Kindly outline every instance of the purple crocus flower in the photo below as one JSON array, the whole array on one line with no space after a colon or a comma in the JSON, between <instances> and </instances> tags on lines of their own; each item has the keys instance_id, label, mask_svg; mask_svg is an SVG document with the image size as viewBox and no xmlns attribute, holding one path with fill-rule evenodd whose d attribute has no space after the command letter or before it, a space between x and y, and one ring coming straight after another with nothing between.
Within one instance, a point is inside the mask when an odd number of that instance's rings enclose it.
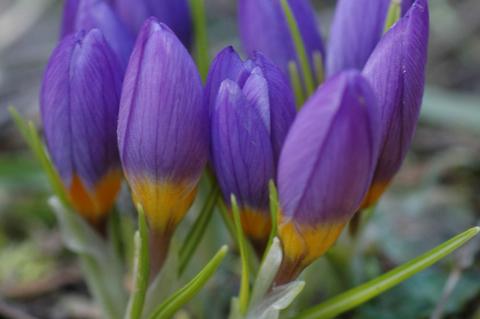
<instances>
[{"instance_id":1,"label":"purple crocus flower","mask_svg":"<svg viewBox=\"0 0 480 319\"><path fill-rule=\"evenodd\" d=\"M283 247L284 258L277 284L289 281L314 260L323 254L336 240L343 228L359 207L369 187L377 159L379 142L379 114L374 94L366 79L356 71L347 71L329 79L314 94L299 113L288 134L280 158L278 172L278 184L281 213L279 232Z\"/></svg>"},{"instance_id":2,"label":"purple crocus flower","mask_svg":"<svg viewBox=\"0 0 480 319\"><path fill-rule=\"evenodd\" d=\"M380 42L367 63L363 72L365 76L369 81L378 99L381 110L381 148L378 162L370 191L361 207L366 208L376 203L387 187L393 177L399 169L406 155L413 138L419 115L424 89L429 30L429 21L428 4L426 0L417 0L403 18L387 32Z\"/></svg>"},{"instance_id":3,"label":"purple crocus flower","mask_svg":"<svg viewBox=\"0 0 480 319\"><path fill-rule=\"evenodd\" d=\"M263 53L277 65L288 75L288 65L290 61L297 61L298 70L301 69L299 65L294 45L286 19L281 6L280 0L240 0L238 3L238 17L241 40L245 50L250 56L255 51L259 51ZM324 48L316 21L314 10L308 0L287 0L295 17L313 69L313 57L315 53L319 53L323 58L324 54Z\"/></svg>"},{"instance_id":4,"label":"purple crocus flower","mask_svg":"<svg viewBox=\"0 0 480 319\"><path fill-rule=\"evenodd\" d=\"M329 45L327 51L327 76L331 76L344 70L353 69L362 69L384 33L387 15L389 9L392 1L401 1L402 12L405 13L411 5L414 0L339 0L337 5L330 35Z\"/></svg>"},{"instance_id":5,"label":"purple crocus flower","mask_svg":"<svg viewBox=\"0 0 480 319\"><path fill-rule=\"evenodd\" d=\"M127 69L123 85L118 128L118 141L121 159L126 177L132 190L134 201L142 205L152 231L160 235L170 236L186 213L194 200L200 175L207 161L209 145L208 124L208 111L203 104L203 90L199 74L192 59L183 45L171 30L154 18L150 18L145 23L140 32Z\"/></svg>"},{"instance_id":6,"label":"purple crocus flower","mask_svg":"<svg viewBox=\"0 0 480 319\"><path fill-rule=\"evenodd\" d=\"M285 76L275 65L262 55L258 53L244 63L230 46L219 53L213 63L207 79L206 94L206 102L211 111L212 129L212 158L218 180L226 201L230 201L229 197L232 193L237 197L241 210L241 220L246 233L260 252L269 236L271 224L269 211L268 188L269 181L275 178L276 164L286 135L295 115L295 108L292 94Z\"/></svg>"},{"instance_id":7,"label":"purple crocus flower","mask_svg":"<svg viewBox=\"0 0 480 319\"><path fill-rule=\"evenodd\" d=\"M171 28L186 47L190 47L192 36L192 24L190 10L188 0L138 0L134 1L130 0L109 0L125 24L136 34L140 29L147 18L154 16Z\"/></svg>"},{"instance_id":8,"label":"purple crocus flower","mask_svg":"<svg viewBox=\"0 0 480 319\"><path fill-rule=\"evenodd\" d=\"M100 29L104 35L108 43L115 53L123 69L126 67L134 42L134 36L121 21L110 5L104 0L66 0L64 10L61 34L62 38L74 32L82 30L90 30L94 28Z\"/></svg>"},{"instance_id":9,"label":"purple crocus flower","mask_svg":"<svg viewBox=\"0 0 480 319\"><path fill-rule=\"evenodd\" d=\"M71 200L72 206L91 223L99 227L113 204L121 184L122 176L116 143L116 127L122 76L114 54L99 30L95 29L86 33L82 31L64 38L53 52L46 70L42 85L41 96L41 113L47 147L53 162L59 173Z\"/></svg>"}]
</instances>

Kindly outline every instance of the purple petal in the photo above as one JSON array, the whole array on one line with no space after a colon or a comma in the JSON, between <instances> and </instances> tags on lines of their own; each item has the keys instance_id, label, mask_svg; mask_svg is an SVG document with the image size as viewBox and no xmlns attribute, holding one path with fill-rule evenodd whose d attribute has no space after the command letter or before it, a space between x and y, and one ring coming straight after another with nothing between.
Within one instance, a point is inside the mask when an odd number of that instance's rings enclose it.
<instances>
[{"instance_id":1,"label":"purple petal","mask_svg":"<svg viewBox=\"0 0 480 319\"><path fill-rule=\"evenodd\" d=\"M226 79L232 80L242 86L248 76L249 72L233 47L229 46L219 52L213 61L207 77L205 91L205 102L211 113L216 105L216 99L221 83Z\"/></svg>"},{"instance_id":2,"label":"purple petal","mask_svg":"<svg viewBox=\"0 0 480 319\"><path fill-rule=\"evenodd\" d=\"M361 70L380 39L384 31L386 17L391 0L339 0L337 6L335 16L333 21L327 55L327 75L331 76L348 69L356 69Z\"/></svg>"},{"instance_id":3,"label":"purple petal","mask_svg":"<svg viewBox=\"0 0 480 319\"><path fill-rule=\"evenodd\" d=\"M411 7L415 0L401 0L401 7L402 11L401 12L403 17L406 14Z\"/></svg>"},{"instance_id":4,"label":"purple petal","mask_svg":"<svg viewBox=\"0 0 480 319\"><path fill-rule=\"evenodd\" d=\"M41 112L47 146L53 161L66 185L70 185L73 175L78 175L84 184L93 189L96 183L111 169L119 165L118 154L116 143L116 127L121 81L121 75L113 53L99 30L92 30L86 34L82 32L75 35L67 36L54 51L51 57L44 77L41 95Z\"/></svg>"},{"instance_id":5,"label":"purple petal","mask_svg":"<svg viewBox=\"0 0 480 319\"><path fill-rule=\"evenodd\" d=\"M65 0L64 8L63 9L62 22L60 34L61 39L71 34L76 32L76 30L75 23L79 4L80 0Z\"/></svg>"},{"instance_id":6,"label":"purple petal","mask_svg":"<svg viewBox=\"0 0 480 319\"><path fill-rule=\"evenodd\" d=\"M218 179L225 198L229 203L229 196L234 193L242 205L257 209L264 210L268 208L268 181L274 177L274 166L269 134L263 120L256 107L248 101L238 84L230 80L225 80L221 85L215 110L212 119L212 138L213 160Z\"/></svg>"},{"instance_id":7,"label":"purple petal","mask_svg":"<svg viewBox=\"0 0 480 319\"><path fill-rule=\"evenodd\" d=\"M161 22L169 26L186 47L190 46L192 38L192 24L189 6L187 0L134 0L111 0L115 9L121 17L122 21L129 26L130 30L134 33L138 33L146 19L152 16L157 18Z\"/></svg>"},{"instance_id":8,"label":"purple petal","mask_svg":"<svg viewBox=\"0 0 480 319\"><path fill-rule=\"evenodd\" d=\"M108 43L116 54L121 64L125 69L133 46L133 34L128 31L124 24L120 21L119 17L115 14L110 5L103 0L75 0L66 2L64 21L62 34L65 35L73 31L88 30L95 28L100 29L104 35Z\"/></svg>"},{"instance_id":9,"label":"purple petal","mask_svg":"<svg viewBox=\"0 0 480 319\"><path fill-rule=\"evenodd\" d=\"M267 127L270 132L275 161L278 161L279 154L289 128L294 118L296 113L293 94L286 76L276 65L259 52L255 52L252 60L242 61L238 55L232 47L227 47L218 54L213 62L208 75L205 91L205 102L211 111L214 107L220 84L227 78L237 83L239 87L245 89L247 79L255 72L257 78L261 77L266 80L257 79L259 86L248 88L264 99L268 96L268 101L262 101L264 118L268 122ZM266 107L268 104L268 112Z\"/></svg>"},{"instance_id":10,"label":"purple petal","mask_svg":"<svg viewBox=\"0 0 480 319\"><path fill-rule=\"evenodd\" d=\"M253 62L261 68L264 75L267 80L269 97L270 102L271 134L272 146L274 154L275 162L277 162L280 155L281 150L289 129L296 115L294 97L287 78L281 70L263 55L258 52L254 54Z\"/></svg>"},{"instance_id":11,"label":"purple petal","mask_svg":"<svg viewBox=\"0 0 480 319\"><path fill-rule=\"evenodd\" d=\"M266 0L262 1L254 0L240 0L238 6L238 15L240 34L244 48L249 55L253 55L255 51L259 51L263 53L285 72L288 75L288 62L297 60L296 54L285 16L283 13L279 0ZM323 56L324 50L313 8L308 0L288 0L297 22L311 62L314 52L320 52Z\"/></svg>"},{"instance_id":12,"label":"purple petal","mask_svg":"<svg viewBox=\"0 0 480 319\"><path fill-rule=\"evenodd\" d=\"M206 162L208 151L208 111L202 102L203 91L199 74L192 59L177 37L166 25L159 23L152 17L145 24L140 33L127 69L122 92L118 131L120 152L123 165L130 183L134 183L139 178L149 178L159 182L170 182L186 181L196 183Z\"/></svg>"},{"instance_id":13,"label":"purple petal","mask_svg":"<svg viewBox=\"0 0 480 319\"><path fill-rule=\"evenodd\" d=\"M268 84L260 68L256 66L252 71L250 75L247 79L242 89L246 99L247 99L257 111L262 120L264 125L267 130L268 134L271 135L271 127L270 110L271 108L269 98Z\"/></svg>"},{"instance_id":14,"label":"purple petal","mask_svg":"<svg viewBox=\"0 0 480 319\"><path fill-rule=\"evenodd\" d=\"M278 176L279 197L284 217L292 219L296 222L313 226L326 223L345 222L354 214L369 187L377 157L379 137L378 130L378 111L373 93L367 82L358 72L350 71L342 73L328 81L316 91L299 113L290 130L280 157Z\"/></svg>"},{"instance_id":15,"label":"purple petal","mask_svg":"<svg viewBox=\"0 0 480 319\"><path fill-rule=\"evenodd\" d=\"M424 89L429 29L429 22L428 5L426 0L417 0L413 5L410 11L386 34L373 53L363 72L371 84L379 102L381 109L382 146L375 175L374 182L388 182L399 169L406 155L413 137L417 123Z\"/></svg>"}]
</instances>

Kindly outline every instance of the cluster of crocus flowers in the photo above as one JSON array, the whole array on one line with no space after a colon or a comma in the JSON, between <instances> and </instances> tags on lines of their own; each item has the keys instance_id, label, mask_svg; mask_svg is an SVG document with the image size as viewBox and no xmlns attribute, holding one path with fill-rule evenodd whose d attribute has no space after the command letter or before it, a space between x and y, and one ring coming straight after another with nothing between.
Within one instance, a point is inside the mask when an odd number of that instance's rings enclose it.
<instances>
[{"instance_id":1,"label":"cluster of crocus flowers","mask_svg":"<svg viewBox=\"0 0 480 319\"><path fill-rule=\"evenodd\" d=\"M227 203L229 203L231 193L237 197L241 211L240 217L245 234L250 238L260 254L266 245L271 227L268 187L269 181L275 179L278 158L289 128L295 116L295 108L293 98L287 79L281 70L260 53L254 53L251 59L243 62L233 48L229 47L218 54L213 63L207 79L206 94L206 102L211 114L211 140L212 158L218 181Z\"/></svg>"},{"instance_id":2,"label":"cluster of crocus flowers","mask_svg":"<svg viewBox=\"0 0 480 319\"><path fill-rule=\"evenodd\" d=\"M153 245L162 245L157 256L152 256L154 270L160 266L172 235L194 201L202 172L209 159L228 207L232 193L237 198L244 232L261 255L270 236L271 223L268 188L269 180L277 182L280 204L279 233L284 254L277 284L289 281L330 248L355 213L376 203L400 167L411 142L418 118L424 86L428 36L428 0L339 0L328 47L324 47L309 0L239 0L239 20L241 37L248 59L242 60L232 47L225 48L213 60L204 89L197 69L187 49L190 43L190 15L186 1L140 1L136 3L124 0L70 0L66 5L62 39L52 56L46 73L42 91L42 113L48 149L76 209L92 223L100 221L112 205L121 182L121 165L135 203L142 206L149 224ZM295 19L311 69L319 61L325 64L326 81L316 89L297 115L289 76L289 65L300 62L283 3L287 3ZM386 22L392 3L401 9L401 18L391 28ZM149 18L140 26L151 13L161 18Z\"/></svg>"}]
</instances>

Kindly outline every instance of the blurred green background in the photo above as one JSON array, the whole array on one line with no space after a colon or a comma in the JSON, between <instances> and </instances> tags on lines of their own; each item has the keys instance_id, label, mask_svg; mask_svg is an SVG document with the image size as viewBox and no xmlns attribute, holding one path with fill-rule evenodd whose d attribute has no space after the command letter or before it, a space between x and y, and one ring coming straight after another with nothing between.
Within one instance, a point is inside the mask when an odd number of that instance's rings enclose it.
<instances>
[{"instance_id":1,"label":"blurred green background","mask_svg":"<svg viewBox=\"0 0 480 319\"><path fill-rule=\"evenodd\" d=\"M426 94L420 123L409 157L356 244L363 257L361 263L351 268L361 274L346 274L322 259L306 273L307 287L296 307L303 307L350 287L353 282L371 278L433 247L458 232L479 223L480 215L480 0L431 0L431 34ZM74 258L63 248L53 215L45 203L50 193L47 181L10 119L7 107L13 105L25 116L38 122L38 103L39 87L46 61L58 38L62 0L0 0L0 318L99 318L99 311L92 306ZM475 240L453 256L349 314L344 318L467 318L480 319L480 240ZM232 44L239 48L236 26L234 0L206 0L207 6L209 38L212 56L225 45ZM192 318L222 318L222 314L210 314L206 302L228 302L238 287L238 282L226 279L239 275L234 255L228 264L208 287L191 305ZM322 34L327 37L335 1L316 0ZM207 237L201 247L198 259L204 261L215 249L209 249L211 238ZM120 200L128 204L128 195L125 191ZM345 259L344 263L352 265L356 260ZM217 220L210 227L221 227ZM334 272L337 277L325 275ZM340 247L335 253L342 255Z\"/></svg>"}]
</instances>

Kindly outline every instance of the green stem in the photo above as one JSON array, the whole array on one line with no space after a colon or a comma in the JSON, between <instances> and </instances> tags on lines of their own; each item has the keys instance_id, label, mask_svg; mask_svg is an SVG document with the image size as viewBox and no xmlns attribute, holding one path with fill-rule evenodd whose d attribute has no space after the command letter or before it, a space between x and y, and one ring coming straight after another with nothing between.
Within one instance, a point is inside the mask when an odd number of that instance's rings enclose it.
<instances>
[{"instance_id":1,"label":"green stem","mask_svg":"<svg viewBox=\"0 0 480 319\"><path fill-rule=\"evenodd\" d=\"M291 85L294 93L295 101L297 108L297 110L299 110L305 101L305 96L301 82L300 76L296 62L292 61L290 61L288 65L289 74L290 78Z\"/></svg>"},{"instance_id":2,"label":"green stem","mask_svg":"<svg viewBox=\"0 0 480 319\"><path fill-rule=\"evenodd\" d=\"M467 242L479 233L480 227L474 227L456 236L426 253L396 268L391 271L368 282L339 295L321 304L303 312L295 318L298 319L322 319L333 318L354 308L364 303L395 286L419 272L432 265L452 252Z\"/></svg>"},{"instance_id":3,"label":"green stem","mask_svg":"<svg viewBox=\"0 0 480 319\"><path fill-rule=\"evenodd\" d=\"M175 313L179 309L192 298L196 295L205 284L212 276L218 268L223 260L228 250L227 246L222 246L220 250L216 254L204 268L192 280L157 307L153 314L148 319L164 319L171 318Z\"/></svg>"},{"instance_id":4,"label":"green stem","mask_svg":"<svg viewBox=\"0 0 480 319\"><path fill-rule=\"evenodd\" d=\"M198 217L195 222L185 240L183 245L180 250L179 255L179 274L181 275L186 268L202 238L215 209L215 204L216 204L220 194L220 190L216 184L211 190Z\"/></svg>"},{"instance_id":5,"label":"green stem","mask_svg":"<svg viewBox=\"0 0 480 319\"><path fill-rule=\"evenodd\" d=\"M202 79L204 82L208 73L209 62L208 49L208 42L206 26L206 20L205 11L204 0L189 0L190 4L194 33L195 59Z\"/></svg>"},{"instance_id":6,"label":"green stem","mask_svg":"<svg viewBox=\"0 0 480 319\"><path fill-rule=\"evenodd\" d=\"M240 310L241 314L245 314L248 309L250 289L249 284L249 279L250 270L249 266L248 259L246 244L246 240L243 233L240 217L240 213L236 199L234 195L232 195L231 198L232 211L234 219L235 225L237 242L240 250L242 268L241 283L239 297L239 302Z\"/></svg>"},{"instance_id":7,"label":"green stem","mask_svg":"<svg viewBox=\"0 0 480 319\"><path fill-rule=\"evenodd\" d=\"M278 229L278 220L279 210L278 193L274 181L270 179L269 186L269 205L271 217L271 222L272 226L269 238L267 245L265 249L264 258L269 251L274 239L277 235Z\"/></svg>"},{"instance_id":8,"label":"green stem","mask_svg":"<svg viewBox=\"0 0 480 319\"><path fill-rule=\"evenodd\" d=\"M388 11L384 29L384 32L386 32L400 19L401 15L401 0L391 0L391 3Z\"/></svg>"},{"instance_id":9,"label":"green stem","mask_svg":"<svg viewBox=\"0 0 480 319\"><path fill-rule=\"evenodd\" d=\"M150 270L149 250L148 243L148 229L143 210L140 206L138 209L139 223L139 231L136 232L134 237L135 245L135 257L133 273L135 277L134 286L134 290L128 305L127 312L125 318L128 319L140 319L142 316L145 300L146 293L148 286Z\"/></svg>"},{"instance_id":10,"label":"green stem","mask_svg":"<svg viewBox=\"0 0 480 319\"><path fill-rule=\"evenodd\" d=\"M286 18L294 45L297 57L300 64L306 90L307 96L309 96L313 93L315 89L314 80L307 53L297 22L287 0L281 0L281 5Z\"/></svg>"}]
</instances>

